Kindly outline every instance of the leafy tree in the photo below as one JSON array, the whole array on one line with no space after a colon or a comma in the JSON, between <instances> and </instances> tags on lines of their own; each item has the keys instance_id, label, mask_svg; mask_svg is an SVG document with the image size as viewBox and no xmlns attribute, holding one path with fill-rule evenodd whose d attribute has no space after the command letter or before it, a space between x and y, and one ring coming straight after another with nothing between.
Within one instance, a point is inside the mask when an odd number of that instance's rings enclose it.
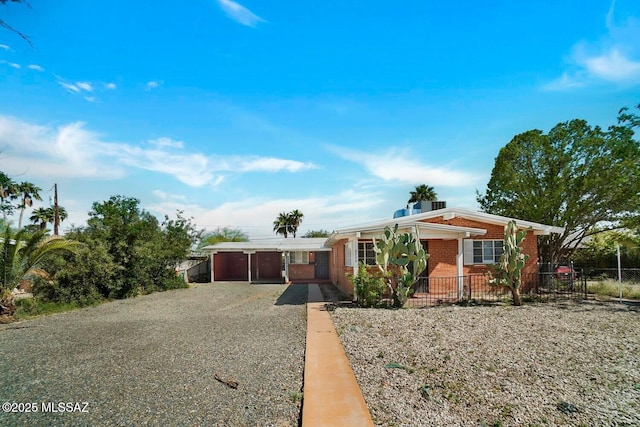
<instances>
[{"instance_id":1,"label":"leafy tree","mask_svg":"<svg viewBox=\"0 0 640 427\"><path fill-rule=\"evenodd\" d=\"M609 229L620 227L628 221L638 218L640 211L640 161L640 145L633 138L633 123L628 116L620 115L618 125L610 126L606 131L597 126L593 127L583 120L574 120L556 125L546 134L539 130L531 130L516 136L499 151L485 195L478 194L477 199L483 211L565 228L565 233L558 235L540 236L538 240L539 252L543 260L556 264L561 260L570 257L579 243L587 236L598 232L597 225L608 224Z\"/></svg>"},{"instance_id":2,"label":"leafy tree","mask_svg":"<svg viewBox=\"0 0 640 427\"><path fill-rule=\"evenodd\" d=\"M17 206L20 210L18 225L18 229L22 228L22 224L24 212L27 207L32 207L34 199L41 201L42 199L39 193L42 190L34 184L30 182L20 182L16 187L16 195L19 200L18 206Z\"/></svg>"},{"instance_id":3,"label":"leafy tree","mask_svg":"<svg viewBox=\"0 0 640 427\"><path fill-rule=\"evenodd\" d=\"M425 185L426 184L422 184L415 187L415 190L410 192L410 197L407 203L414 203L422 201L432 201L437 199L437 195L433 187Z\"/></svg>"},{"instance_id":4,"label":"leafy tree","mask_svg":"<svg viewBox=\"0 0 640 427\"><path fill-rule=\"evenodd\" d=\"M187 257L189 249L196 241L198 234L190 220L185 219L179 211L175 220L166 217L162 224L151 214L139 208L139 201L134 198L113 195L109 200L101 203L95 202L89 215L86 228L82 231L87 234L87 239L95 240L104 244L111 259L116 267L111 281L107 287L108 292L105 296L113 298L125 298L144 292L169 289L185 285L175 273L176 264Z\"/></svg>"},{"instance_id":5,"label":"leafy tree","mask_svg":"<svg viewBox=\"0 0 640 427\"><path fill-rule=\"evenodd\" d=\"M586 241L582 245L580 249L575 252L573 259L575 267L614 268L617 266L617 251L620 247L621 263L624 268L640 268L640 233L635 233L629 230L608 230L601 233L594 234Z\"/></svg>"},{"instance_id":6,"label":"leafy tree","mask_svg":"<svg viewBox=\"0 0 640 427\"><path fill-rule=\"evenodd\" d=\"M215 231L203 234L197 247L201 248L208 245L213 245L220 242L245 242L249 240L248 235L240 229L227 227L218 227Z\"/></svg>"},{"instance_id":7,"label":"leafy tree","mask_svg":"<svg viewBox=\"0 0 640 427\"><path fill-rule=\"evenodd\" d=\"M329 237L332 233L326 230L322 229L320 230L311 230L306 232L302 237L305 238L312 238Z\"/></svg>"}]
</instances>

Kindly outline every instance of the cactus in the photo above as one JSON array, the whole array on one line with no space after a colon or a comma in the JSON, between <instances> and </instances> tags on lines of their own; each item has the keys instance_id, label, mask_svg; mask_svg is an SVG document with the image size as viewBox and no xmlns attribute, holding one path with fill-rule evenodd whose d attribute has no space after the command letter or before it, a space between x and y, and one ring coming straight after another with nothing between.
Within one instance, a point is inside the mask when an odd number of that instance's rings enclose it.
<instances>
[{"instance_id":1,"label":"cactus","mask_svg":"<svg viewBox=\"0 0 640 427\"><path fill-rule=\"evenodd\" d=\"M392 295L394 307L402 307L413 291L412 287L426 267L428 255L414 234L408 233L398 234L398 224L394 228L386 227L382 237L377 241L373 238L374 250L376 254L376 264L384 275L386 284Z\"/></svg>"},{"instance_id":2,"label":"cactus","mask_svg":"<svg viewBox=\"0 0 640 427\"><path fill-rule=\"evenodd\" d=\"M512 220L505 227L503 251L498 265L493 267L491 284L504 286L510 289L512 293L514 306L522 305L520 291L522 272L529 257L528 253L524 255L521 245L524 240L527 233L526 230L517 230L516 222Z\"/></svg>"}]
</instances>

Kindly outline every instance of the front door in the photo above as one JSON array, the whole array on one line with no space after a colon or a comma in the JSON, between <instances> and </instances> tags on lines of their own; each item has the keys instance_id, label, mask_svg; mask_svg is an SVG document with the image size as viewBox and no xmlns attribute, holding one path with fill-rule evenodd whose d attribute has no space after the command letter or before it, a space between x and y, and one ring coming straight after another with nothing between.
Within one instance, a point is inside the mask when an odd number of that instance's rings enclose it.
<instances>
[{"instance_id":1,"label":"front door","mask_svg":"<svg viewBox=\"0 0 640 427\"><path fill-rule=\"evenodd\" d=\"M329 252L315 252L315 279L329 279Z\"/></svg>"}]
</instances>

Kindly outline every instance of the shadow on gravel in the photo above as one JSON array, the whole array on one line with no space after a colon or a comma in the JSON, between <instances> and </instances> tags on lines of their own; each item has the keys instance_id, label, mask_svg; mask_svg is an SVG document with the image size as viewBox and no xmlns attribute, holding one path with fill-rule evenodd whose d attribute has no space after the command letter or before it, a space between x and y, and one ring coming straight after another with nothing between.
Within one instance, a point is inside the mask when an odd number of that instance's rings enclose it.
<instances>
[{"instance_id":1,"label":"shadow on gravel","mask_svg":"<svg viewBox=\"0 0 640 427\"><path fill-rule=\"evenodd\" d=\"M286 290L280 295L275 304L276 306L283 305L302 305L306 304L308 296L308 284L293 284L287 286Z\"/></svg>"}]
</instances>

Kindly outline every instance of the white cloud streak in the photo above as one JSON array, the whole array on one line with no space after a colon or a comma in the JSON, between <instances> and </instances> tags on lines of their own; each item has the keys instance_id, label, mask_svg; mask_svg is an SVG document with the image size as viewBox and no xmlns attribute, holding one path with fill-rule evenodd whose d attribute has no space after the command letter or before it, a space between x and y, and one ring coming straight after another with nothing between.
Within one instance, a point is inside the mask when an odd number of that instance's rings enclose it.
<instances>
[{"instance_id":1,"label":"white cloud streak","mask_svg":"<svg viewBox=\"0 0 640 427\"><path fill-rule=\"evenodd\" d=\"M26 67L28 68L36 71L43 72L44 72L44 68L36 64L31 64Z\"/></svg>"},{"instance_id":2,"label":"white cloud streak","mask_svg":"<svg viewBox=\"0 0 640 427\"><path fill-rule=\"evenodd\" d=\"M217 0L219 5L229 18L243 25L254 28L261 22L266 22L264 19L258 16L242 5L231 0Z\"/></svg>"},{"instance_id":3,"label":"white cloud streak","mask_svg":"<svg viewBox=\"0 0 640 427\"><path fill-rule=\"evenodd\" d=\"M384 152L375 153L359 151L342 147L328 146L328 150L341 157L361 165L372 175L385 181L414 184L421 184L426 182L430 185L445 187L467 186L476 182L479 178L462 171L456 170L445 165L432 165L418 161L415 154L406 149L400 149L393 146Z\"/></svg>"},{"instance_id":4,"label":"white cloud streak","mask_svg":"<svg viewBox=\"0 0 640 427\"><path fill-rule=\"evenodd\" d=\"M146 90L156 89L157 88L162 84L165 82L159 80L157 81L150 81L146 83Z\"/></svg>"},{"instance_id":5,"label":"white cloud streak","mask_svg":"<svg viewBox=\"0 0 640 427\"><path fill-rule=\"evenodd\" d=\"M7 50L7 51L11 49L10 48L8 45L4 44L0 44L0 49Z\"/></svg>"},{"instance_id":6,"label":"white cloud streak","mask_svg":"<svg viewBox=\"0 0 640 427\"><path fill-rule=\"evenodd\" d=\"M167 138L158 138L141 145L104 141L101 136L86 129L85 122L76 122L57 127L35 125L10 117L0 115L0 145L4 150L2 155L9 159L5 172L12 174L24 173L28 170L31 175L47 177L54 176L71 177L122 178L131 167L172 176L179 181L192 187L215 186L223 182L227 175L252 172L298 172L316 167L312 164L293 160L254 156L248 157L207 155L197 152L190 152L185 149L183 142Z\"/></svg>"}]
</instances>

